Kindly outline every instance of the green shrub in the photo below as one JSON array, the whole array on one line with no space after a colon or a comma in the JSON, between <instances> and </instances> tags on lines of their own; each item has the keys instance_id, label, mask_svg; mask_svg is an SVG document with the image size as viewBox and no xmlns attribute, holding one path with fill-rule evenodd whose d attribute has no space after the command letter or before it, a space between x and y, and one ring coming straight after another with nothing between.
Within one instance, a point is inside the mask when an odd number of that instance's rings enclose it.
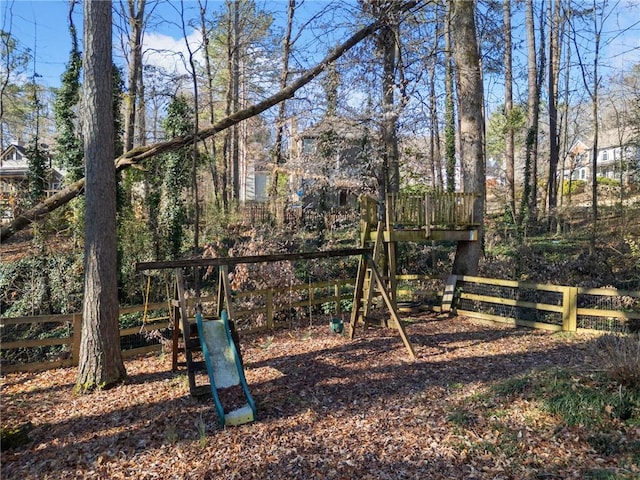
<instances>
[{"instance_id":1,"label":"green shrub","mask_svg":"<svg viewBox=\"0 0 640 480\"><path fill-rule=\"evenodd\" d=\"M562 190L563 195L571 195L585 192L586 181L582 180L564 180Z\"/></svg>"},{"instance_id":2,"label":"green shrub","mask_svg":"<svg viewBox=\"0 0 640 480\"><path fill-rule=\"evenodd\" d=\"M598 185L617 187L619 186L619 181L611 178L605 177L597 177L596 181Z\"/></svg>"}]
</instances>

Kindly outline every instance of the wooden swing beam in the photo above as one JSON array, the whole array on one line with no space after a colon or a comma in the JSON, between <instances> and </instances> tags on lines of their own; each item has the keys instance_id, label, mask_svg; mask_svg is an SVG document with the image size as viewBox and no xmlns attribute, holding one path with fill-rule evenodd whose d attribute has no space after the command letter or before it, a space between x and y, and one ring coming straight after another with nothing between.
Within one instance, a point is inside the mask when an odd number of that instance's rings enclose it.
<instances>
[{"instance_id":1,"label":"wooden swing beam","mask_svg":"<svg viewBox=\"0 0 640 480\"><path fill-rule=\"evenodd\" d=\"M218 298L218 310L222 309L225 302L230 309L231 307L230 295L231 289L228 283L227 266L240 264L263 263L281 261L291 261L317 259L351 256L361 256L374 272L374 277L382 293L386 304L390 311L401 338L411 358L415 359L416 355L405 331L390 293L385 288L379 273L372 259L374 253L372 248L346 248L325 251L290 253L284 253L250 256L215 258L202 258L149 262L140 262L136 264L136 271L142 271L160 269L173 269L207 267L220 267L220 272ZM352 324L351 338L356 326ZM356 299L354 307L361 301ZM181 305L182 309L186 312L185 305ZM183 299L184 295L178 295Z\"/></svg>"},{"instance_id":2,"label":"wooden swing beam","mask_svg":"<svg viewBox=\"0 0 640 480\"><path fill-rule=\"evenodd\" d=\"M140 271L158 269L168 269L198 267L221 266L228 266L240 264L261 263L281 261L290 261L351 256L370 254L373 250L369 248L347 248L323 251L292 253L285 253L249 256L214 258L207 258L185 259L165 261L147 262L140 262L136 264L136 271Z\"/></svg>"}]
</instances>

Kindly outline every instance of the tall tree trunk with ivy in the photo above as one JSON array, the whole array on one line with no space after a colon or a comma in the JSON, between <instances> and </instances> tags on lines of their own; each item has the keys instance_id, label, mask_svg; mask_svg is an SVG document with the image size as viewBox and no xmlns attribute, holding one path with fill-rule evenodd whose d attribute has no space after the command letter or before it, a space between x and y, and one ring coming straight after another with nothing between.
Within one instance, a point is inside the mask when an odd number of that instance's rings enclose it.
<instances>
[{"instance_id":1,"label":"tall tree trunk with ivy","mask_svg":"<svg viewBox=\"0 0 640 480\"><path fill-rule=\"evenodd\" d=\"M84 176L84 154L76 110L80 100L80 77L82 69L82 58L78 45L77 34L73 19L73 13L76 2L69 2L69 10L68 15L69 29L72 45L68 63L61 79L61 85L55 92L55 99L53 107L56 128L55 147L55 163L66 172L65 182L71 184ZM72 203L71 229L76 244L80 246L83 235L84 221L84 200L78 199Z\"/></svg>"},{"instance_id":2,"label":"tall tree trunk with ivy","mask_svg":"<svg viewBox=\"0 0 640 480\"><path fill-rule=\"evenodd\" d=\"M85 240L85 273L83 311L79 364L75 388L82 393L98 388L107 388L124 379L126 372L122 358L118 323L119 312L117 285L116 196L116 175L114 162L114 146L112 62L112 1L84 0L84 48L83 121L84 153L87 160L85 186L86 213Z\"/></svg>"},{"instance_id":3,"label":"tall tree trunk with ivy","mask_svg":"<svg viewBox=\"0 0 640 480\"><path fill-rule=\"evenodd\" d=\"M451 39L452 33L452 10L454 7L453 2L448 2L447 7L447 19L445 33L445 133L444 147L445 153L446 189L449 192L455 192L455 176L456 154L455 137L456 125L453 80L452 49Z\"/></svg>"},{"instance_id":4,"label":"tall tree trunk with ivy","mask_svg":"<svg viewBox=\"0 0 640 480\"><path fill-rule=\"evenodd\" d=\"M474 15L474 3L466 0L456 0L451 2L451 23L453 35L455 61L458 74L458 103L460 123L461 166L464 191L477 194L473 206L474 221L478 223L478 240L458 242L452 273L463 275L475 275L482 252L483 224L486 172L485 171L484 148L483 89Z\"/></svg>"},{"instance_id":5,"label":"tall tree trunk with ivy","mask_svg":"<svg viewBox=\"0 0 640 480\"><path fill-rule=\"evenodd\" d=\"M526 12L527 52L528 103L528 121L527 132L525 142L525 157L523 181L523 191L520 204L520 210L517 217L520 235L524 234L525 229L531 218L532 190L532 186L535 182L533 175L534 150L537 139L538 125L539 106L537 102L538 94L538 83L537 85L538 71L536 57L534 14L533 0L527 0Z\"/></svg>"},{"instance_id":6,"label":"tall tree trunk with ivy","mask_svg":"<svg viewBox=\"0 0 640 480\"><path fill-rule=\"evenodd\" d=\"M200 26L203 43L205 67L206 89L206 93L208 116L208 120L211 125L215 122L214 89L214 80L210 56L210 33L207 27L206 17L207 5L207 1L198 0L200 15ZM216 206L219 206L221 188L217 164L218 160L216 141L215 137L212 137L210 142L203 141L204 150L209 154L209 166L212 178L213 192L213 196L212 200ZM209 152L208 147L209 143L211 147Z\"/></svg>"},{"instance_id":7,"label":"tall tree trunk with ivy","mask_svg":"<svg viewBox=\"0 0 640 480\"><path fill-rule=\"evenodd\" d=\"M512 55L511 7L511 0L504 0L503 7L504 29L505 46L504 55L505 81L505 102L504 113L506 121L505 132L505 149L506 179L508 192L507 197L507 203L511 219L515 220L516 207L515 192L515 156L514 123L512 118L513 112L513 96L512 92L513 86Z\"/></svg>"},{"instance_id":8,"label":"tall tree trunk with ivy","mask_svg":"<svg viewBox=\"0 0 640 480\"><path fill-rule=\"evenodd\" d=\"M552 232L555 228L557 201L558 197L558 185L557 172L559 160L559 138L558 111L557 107L558 101L558 82L561 51L561 44L560 40L561 34L560 0L554 0L549 4L548 13L550 22L548 47L549 51L548 80L548 106L549 128L549 171L547 188L549 221L548 230Z\"/></svg>"}]
</instances>

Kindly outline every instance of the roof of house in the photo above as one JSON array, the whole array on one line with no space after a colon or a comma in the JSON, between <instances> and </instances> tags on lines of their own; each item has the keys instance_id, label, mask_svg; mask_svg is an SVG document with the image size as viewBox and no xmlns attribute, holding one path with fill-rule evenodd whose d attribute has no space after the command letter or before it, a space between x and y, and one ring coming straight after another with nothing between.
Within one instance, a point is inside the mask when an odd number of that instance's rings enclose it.
<instances>
[{"instance_id":1,"label":"roof of house","mask_svg":"<svg viewBox=\"0 0 640 480\"><path fill-rule=\"evenodd\" d=\"M10 144L0 155L0 177L11 178L18 178L27 177L29 170L29 163L26 149L23 145L17 144ZM63 172L55 168L51 168L49 160L49 166L53 174L59 177L63 176Z\"/></svg>"},{"instance_id":2,"label":"roof of house","mask_svg":"<svg viewBox=\"0 0 640 480\"><path fill-rule=\"evenodd\" d=\"M337 115L326 115L321 121L299 133L300 138L317 138L326 133L331 132L335 132L340 138L350 140L356 140L360 139L364 136L366 131L364 122L356 120L349 119L345 117Z\"/></svg>"}]
</instances>

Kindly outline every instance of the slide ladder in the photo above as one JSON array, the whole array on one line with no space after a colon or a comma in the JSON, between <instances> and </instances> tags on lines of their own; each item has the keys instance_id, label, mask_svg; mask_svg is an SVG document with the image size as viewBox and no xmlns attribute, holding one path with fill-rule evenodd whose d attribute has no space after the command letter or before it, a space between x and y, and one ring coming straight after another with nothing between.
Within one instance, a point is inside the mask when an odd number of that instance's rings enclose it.
<instances>
[{"instance_id":1,"label":"slide ladder","mask_svg":"<svg viewBox=\"0 0 640 480\"><path fill-rule=\"evenodd\" d=\"M212 394L216 407L221 426L230 425L240 425L254 421L256 417L256 408L255 403L249 391L240 357L231 334L227 312L223 309L220 320L204 320L200 312L196 312L197 329L210 382ZM229 388L240 384L246 400L244 405L226 413L220 399L219 390Z\"/></svg>"}]
</instances>

